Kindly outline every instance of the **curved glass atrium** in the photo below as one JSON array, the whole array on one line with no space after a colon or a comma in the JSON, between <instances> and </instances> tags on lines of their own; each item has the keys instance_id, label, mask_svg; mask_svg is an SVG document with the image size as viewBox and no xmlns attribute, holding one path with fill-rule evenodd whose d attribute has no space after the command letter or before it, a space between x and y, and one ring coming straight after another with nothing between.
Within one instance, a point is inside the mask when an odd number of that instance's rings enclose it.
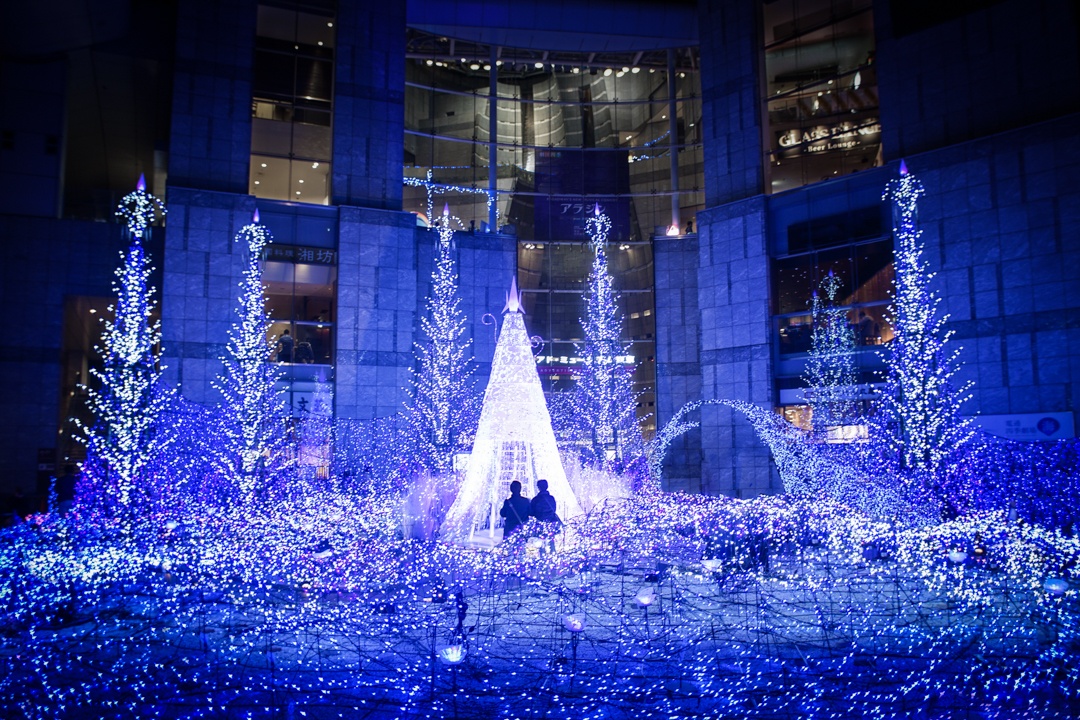
<instances>
[{"instance_id":1,"label":"curved glass atrium","mask_svg":"<svg viewBox=\"0 0 1080 720\"><path fill-rule=\"evenodd\" d=\"M591 261L584 224L596 203L612 218L608 264L622 298L629 366L636 365L635 384L642 397L639 413L647 433L654 428L654 339L652 238L692 232L694 215L704 205L702 157L699 130L701 110L696 48L612 53L543 51L490 46L409 30L406 78L404 209L416 212L422 224L448 204L465 229L481 233L494 229L518 238L518 272L531 332L544 339L540 370L550 392L570 389L584 307L582 293Z\"/></svg>"}]
</instances>

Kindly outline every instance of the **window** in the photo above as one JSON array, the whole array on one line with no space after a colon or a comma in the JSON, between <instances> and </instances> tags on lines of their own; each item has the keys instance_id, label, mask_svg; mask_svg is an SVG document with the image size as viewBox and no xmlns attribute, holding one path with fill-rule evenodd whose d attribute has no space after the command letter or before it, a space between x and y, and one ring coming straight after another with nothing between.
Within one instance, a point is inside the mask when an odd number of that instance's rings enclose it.
<instances>
[{"instance_id":1,"label":"window","mask_svg":"<svg viewBox=\"0 0 1080 720\"><path fill-rule=\"evenodd\" d=\"M280 339L288 332L291 342L278 342L273 360L286 366L286 379L298 380L315 378L315 369L307 366L333 366L335 311L336 266L328 263L322 264L300 261L264 260L263 280L266 285L267 311L271 321L270 334ZM323 253L329 260L336 254L331 251L276 246L271 246L279 258L292 249L295 257L303 258L309 253Z\"/></svg>"},{"instance_id":2,"label":"window","mask_svg":"<svg viewBox=\"0 0 1080 720\"><path fill-rule=\"evenodd\" d=\"M258 197L329 205L332 147L332 122L334 34L334 17L260 5L258 11L256 46L253 73L252 130L249 192Z\"/></svg>"},{"instance_id":3,"label":"window","mask_svg":"<svg viewBox=\"0 0 1080 720\"><path fill-rule=\"evenodd\" d=\"M880 165L881 129L874 59L875 47L871 1L867 0L777 0L763 3L767 138L766 148L767 192L779 192Z\"/></svg>"}]
</instances>

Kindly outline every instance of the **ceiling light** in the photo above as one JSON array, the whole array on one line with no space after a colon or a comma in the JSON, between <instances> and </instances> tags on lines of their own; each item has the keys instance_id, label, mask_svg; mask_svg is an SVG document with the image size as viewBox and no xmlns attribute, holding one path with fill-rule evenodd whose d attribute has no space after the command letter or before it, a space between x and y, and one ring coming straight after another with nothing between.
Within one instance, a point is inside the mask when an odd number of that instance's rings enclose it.
<instances>
[{"instance_id":1,"label":"ceiling light","mask_svg":"<svg viewBox=\"0 0 1080 720\"><path fill-rule=\"evenodd\" d=\"M473 63L469 65L470 70L479 70L480 66L478 63Z\"/></svg>"},{"instance_id":2,"label":"ceiling light","mask_svg":"<svg viewBox=\"0 0 1080 720\"><path fill-rule=\"evenodd\" d=\"M318 41L317 45L319 46L323 46L324 45L323 41Z\"/></svg>"},{"instance_id":3,"label":"ceiling light","mask_svg":"<svg viewBox=\"0 0 1080 720\"><path fill-rule=\"evenodd\" d=\"M466 63L468 62L467 58L461 58L461 63Z\"/></svg>"},{"instance_id":4,"label":"ceiling light","mask_svg":"<svg viewBox=\"0 0 1080 720\"><path fill-rule=\"evenodd\" d=\"M304 179L299 179L299 181L298 182L302 184L303 182L304 184Z\"/></svg>"},{"instance_id":5,"label":"ceiling light","mask_svg":"<svg viewBox=\"0 0 1080 720\"><path fill-rule=\"evenodd\" d=\"M317 162L313 162L312 167L312 169L316 169L319 167L319 163Z\"/></svg>"},{"instance_id":6,"label":"ceiling light","mask_svg":"<svg viewBox=\"0 0 1080 720\"><path fill-rule=\"evenodd\" d=\"M655 68L650 68L649 72L651 73L655 73Z\"/></svg>"},{"instance_id":7,"label":"ceiling light","mask_svg":"<svg viewBox=\"0 0 1080 720\"><path fill-rule=\"evenodd\" d=\"M666 115L662 115L662 119L667 119L667 115L665 114Z\"/></svg>"},{"instance_id":8,"label":"ceiling light","mask_svg":"<svg viewBox=\"0 0 1080 720\"><path fill-rule=\"evenodd\" d=\"M685 72L680 72L679 75L680 78L685 78Z\"/></svg>"},{"instance_id":9,"label":"ceiling light","mask_svg":"<svg viewBox=\"0 0 1080 720\"><path fill-rule=\"evenodd\" d=\"M97 310L93 308L90 308L89 311L90 314L96 314L97 312Z\"/></svg>"},{"instance_id":10,"label":"ceiling light","mask_svg":"<svg viewBox=\"0 0 1080 720\"><path fill-rule=\"evenodd\" d=\"M628 141L632 139L632 137L633 136L629 135L627 136L626 137L627 142Z\"/></svg>"},{"instance_id":11,"label":"ceiling light","mask_svg":"<svg viewBox=\"0 0 1080 720\"><path fill-rule=\"evenodd\" d=\"M301 191L297 191L294 193L298 196L301 195Z\"/></svg>"},{"instance_id":12,"label":"ceiling light","mask_svg":"<svg viewBox=\"0 0 1080 720\"><path fill-rule=\"evenodd\" d=\"M267 164L266 163L262 163L261 166L262 168L266 168L267 166Z\"/></svg>"},{"instance_id":13,"label":"ceiling light","mask_svg":"<svg viewBox=\"0 0 1080 720\"><path fill-rule=\"evenodd\" d=\"M434 61L430 59L429 58L426 62L427 67L428 66L432 66L434 65Z\"/></svg>"},{"instance_id":14,"label":"ceiling light","mask_svg":"<svg viewBox=\"0 0 1080 720\"><path fill-rule=\"evenodd\" d=\"M490 71L491 69L491 65L489 64L485 64L482 68L486 71Z\"/></svg>"},{"instance_id":15,"label":"ceiling light","mask_svg":"<svg viewBox=\"0 0 1080 720\"><path fill-rule=\"evenodd\" d=\"M332 28L333 26L333 22L328 22L327 25L328 27Z\"/></svg>"},{"instance_id":16,"label":"ceiling light","mask_svg":"<svg viewBox=\"0 0 1080 720\"><path fill-rule=\"evenodd\" d=\"M260 181L259 180L255 180L254 183L255 185L259 185L260 183Z\"/></svg>"},{"instance_id":17,"label":"ceiling light","mask_svg":"<svg viewBox=\"0 0 1080 720\"><path fill-rule=\"evenodd\" d=\"M544 67L544 63L539 61L538 61L534 63L534 67L537 69L541 69Z\"/></svg>"},{"instance_id":18,"label":"ceiling light","mask_svg":"<svg viewBox=\"0 0 1080 720\"><path fill-rule=\"evenodd\" d=\"M612 72L612 68L606 68L604 71L603 75L606 77L611 76Z\"/></svg>"},{"instance_id":19,"label":"ceiling light","mask_svg":"<svg viewBox=\"0 0 1080 720\"><path fill-rule=\"evenodd\" d=\"M616 77L618 78L624 76L625 73L622 71L620 71L616 73Z\"/></svg>"},{"instance_id":20,"label":"ceiling light","mask_svg":"<svg viewBox=\"0 0 1080 720\"><path fill-rule=\"evenodd\" d=\"M635 67L630 71L634 74L638 74L640 71L641 70L640 67Z\"/></svg>"},{"instance_id":21,"label":"ceiling light","mask_svg":"<svg viewBox=\"0 0 1080 720\"><path fill-rule=\"evenodd\" d=\"M497 60L496 63L497 68L503 64L501 60Z\"/></svg>"},{"instance_id":22,"label":"ceiling light","mask_svg":"<svg viewBox=\"0 0 1080 720\"><path fill-rule=\"evenodd\" d=\"M576 67L572 68L572 73L574 74L578 74L580 73L580 69Z\"/></svg>"},{"instance_id":23,"label":"ceiling light","mask_svg":"<svg viewBox=\"0 0 1080 720\"><path fill-rule=\"evenodd\" d=\"M627 67L623 67L622 70L622 72L629 72L631 68Z\"/></svg>"}]
</instances>

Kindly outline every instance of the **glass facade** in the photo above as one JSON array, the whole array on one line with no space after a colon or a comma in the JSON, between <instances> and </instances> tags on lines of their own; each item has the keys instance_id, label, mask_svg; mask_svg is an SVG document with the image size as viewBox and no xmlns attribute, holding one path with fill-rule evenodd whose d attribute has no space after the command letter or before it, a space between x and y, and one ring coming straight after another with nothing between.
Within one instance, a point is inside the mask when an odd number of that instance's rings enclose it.
<instances>
[{"instance_id":1,"label":"glass facade","mask_svg":"<svg viewBox=\"0 0 1080 720\"><path fill-rule=\"evenodd\" d=\"M778 192L881 165L881 131L876 76L872 5L871 0L776 0L763 3L765 89L765 140L766 192Z\"/></svg>"},{"instance_id":2,"label":"glass facade","mask_svg":"<svg viewBox=\"0 0 1080 720\"><path fill-rule=\"evenodd\" d=\"M700 86L695 48L628 53L562 53L492 47L410 31L407 68L404 207L427 219L448 204L466 227L481 232L494 228L519 239L519 279L531 332L542 338L541 372L549 392L571 390L584 306L582 295L591 262L584 222L597 202L612 221L608 257L625 318L624 339L631 347L624 361L635 366L635 383L642 397L639 415L645 419L654 409L654 343L652 238L664 235L674 223L689 233L695 213L704 206L702 154L699 131L701 117ZM642 425L647 434L655 425L651 418Z\"/></svg>"},{"instance_id":3,"label":"glass facade","mask_svg":"<svg viewBox=\"0 0 1080 720\"><path fill-rule=\"evenodd\" d=\"M337 312L337 253L334 249L287 245L275 243L264 249L263 278L266 289L266 309L271 322L268 334L278 340L268 360L281 364L286 401L295 417L310 409L318 380L333 382L333 373ZM291 341L281 341L287 330Z\"/></svg>"},{"instance_id":4,"label":"glass facade","mask_svg":"<svg viewBox=\"0 0 1080 720\"><path fill-rule=\"evenodd\" d=\"M333 15L304 12L261 4L258 8L257 33L253 72L252 127L249 193L257 197L327 205L330 199L330 174L332 147L333 73L335 31Z\"/></svg>"}]
</instances>

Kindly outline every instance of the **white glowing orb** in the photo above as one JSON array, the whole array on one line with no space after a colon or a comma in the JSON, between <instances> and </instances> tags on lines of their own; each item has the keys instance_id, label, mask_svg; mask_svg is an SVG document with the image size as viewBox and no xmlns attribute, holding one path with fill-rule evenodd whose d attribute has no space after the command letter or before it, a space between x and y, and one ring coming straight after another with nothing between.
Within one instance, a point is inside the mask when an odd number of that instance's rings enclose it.
<instances>
[{"instance_id":1,"label":"white glowing orb","mask_svg":"<svg viewBox=\"0 0 1080 720\"><path fill-rule=\"evenodd\" d=\"M564 627L571 633L579 633L583 631L585 627L585 620L583 616L571 614L564 617L563 620Z\"/></svg>"},{"instance_id":2,"label":"white glowing orb","mask_svg":"<svg viewBox=\"0 0 1080 720\"><path fill-rule=\"evenodd\" d=\"M454 666L463 662L467 656L468 652L464 646L459 644L443 647L439 652L439 657L442 662L448 665Z\"/></svg>"},{"instance_id":3,"label":"white glowing orb","mask_svg":"<svg viewBox=\"0 0 1080 720\"><path fill-rule=\"evenodd\" d=\"M1051 595L1059 596L1065 593L1069 587L1068 581L1063 578L1049 578L1044 582L1043 589Z\"/></svg>"},{"instance_id":4,"label":"white glowing orb","mask_svg":"<svg viewBox=\"0 0 1080 720\"><path fill-rule=\"evenodd\" d=\"M644 608L648 607L655 603L657 597L655 589L651 586L647 586L638 591L637 595L635 597L635 601L638 606Z\"/></svg>"}]
</instances>

